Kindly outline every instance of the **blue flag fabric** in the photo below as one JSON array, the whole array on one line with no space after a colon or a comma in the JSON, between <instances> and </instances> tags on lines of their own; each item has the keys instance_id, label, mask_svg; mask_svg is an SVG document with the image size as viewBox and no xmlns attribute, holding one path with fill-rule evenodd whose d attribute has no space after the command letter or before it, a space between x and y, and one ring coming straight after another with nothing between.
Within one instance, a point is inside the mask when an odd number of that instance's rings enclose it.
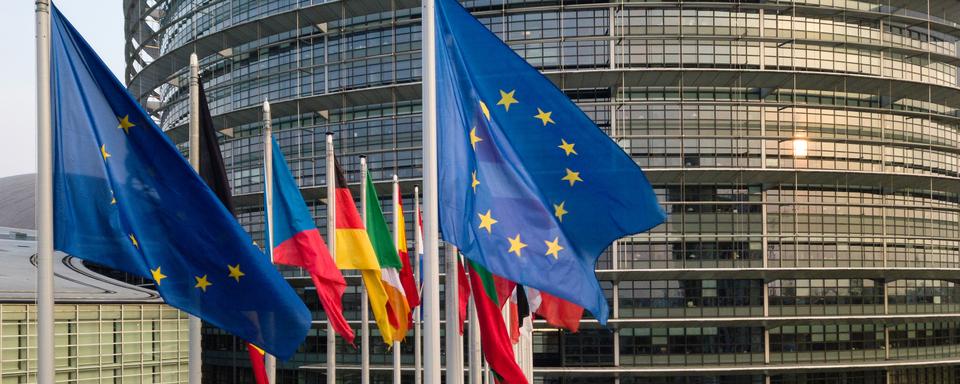
<instances>
[{"instance_id":1,"label":"blue flag fabric","mask_svg":"<svg viewBox=\"0 0 960 384\"><path fill-rule=\"evenodd\" d=\"M439 188L441 230L444 240L454 243L465 256L497 275L549 293L586 308L604 325L608 317L608 305L593 269L600 254L614 239L651 229L667 217L640 167L560 90L500 40L454 0L437 0L436 10Z\"/></svg>"},{"instance_id":2,"label":"blue flag fabric","mask_svg":"<svg viewBox=\"0 0 960 384\"><path fill-rule=\"evenodd\" d=\"M74 256L154 280L162 297L168 304L195 315L283 359L289 358L304 339L310 327L311 314L297 295L200 177L60 12L54 8L51 18L52 49L51 80L54 147L54 184L55 248Z\"/></svg>"}]
</instances>

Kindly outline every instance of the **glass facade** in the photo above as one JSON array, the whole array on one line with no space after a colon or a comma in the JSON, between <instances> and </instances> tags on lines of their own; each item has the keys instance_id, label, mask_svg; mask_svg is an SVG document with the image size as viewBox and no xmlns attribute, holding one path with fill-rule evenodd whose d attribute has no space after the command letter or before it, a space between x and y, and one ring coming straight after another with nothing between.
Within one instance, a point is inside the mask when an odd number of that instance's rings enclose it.
<instances>
[{"instance_id":1,"label":"glass facade","mask_svg":"<svg viewBox=\"0 0 960 384\"><path fill-rule=\"evenodd\" d=\"M955 281L960 268L960 23L960 13L953 1L848 0L805 0L772 2L531 0L474 0L463 2L480 21L553 80L645 169L670 219L652 231L618 240L601 258L597 271L613 311L611 329L598 329L588 321L577 335L541 327L534 335L535 383L607 382L673 384L956 383L960 374L960 301ZM257 239L263 238L260 103L272 100L274 131L323 233L326 211L319 199L325 184L324 134L335 131L335 143L349 181L359 182L357 155L366 154L373 178L382 183L399 174L408 197L421 175L420 34L419 1L404 0L203 0L127 0L127 85L180 147L186 148L188 54L196 51L234 190L241 222ZM318 323L298 355L280 366L280 382L323 382L326 333L316 296L297 270L283 270L302 292ZM229 336L207 329L206 377L224 382L249 381L243 347ZM355 382L360 355L347 345L338 345L343 382ZM343 299L349 320L359 320L358 278L347 277L351 285ZM374 382L389 380L389 351L376 349L372 357ZM404 367L412 367L411 345L404 347Z\"/></svg>"},{"instance_id":2,"label":"glass facade","mask_svg":"<svg viewBox=\"0 0 960 384\"><path fill-rule=\"evenodd\" d=\"M179 383L187 381L188 322L185 314L163 304L58 304L55 308L55 342L57 346L55 353L55 380L59 383ZM0 303L0 384L36 383L36 306L32 304L12 303Z\"/></svg>"}]
</instances>

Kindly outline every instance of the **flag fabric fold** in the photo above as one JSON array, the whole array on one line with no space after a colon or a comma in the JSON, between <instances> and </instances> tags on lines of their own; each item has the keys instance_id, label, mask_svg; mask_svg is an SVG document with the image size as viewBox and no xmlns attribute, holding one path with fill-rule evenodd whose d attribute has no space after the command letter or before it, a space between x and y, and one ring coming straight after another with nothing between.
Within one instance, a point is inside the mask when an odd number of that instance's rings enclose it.
<instances>
[{"instance_id":1,"label":"flag fabric fold","mask_svg":"<svg viewBox=\"0 0 960 384\"><path fill-rule=\"evenodd\" d=\"M492 273L585 307L604 325L609 315L608 305L593 269L600 254L615 239L652 228L665 220L665 213L659 205L653 189L636 163L563 93L454 0L436 0L437 119L438 153L439 216L443 239L457 246L465 257L487 268Z\"/></svg>"},{"instance_id":2,"label":"flag fabric fold","mask_svg":"<svg viewBox=\"0 0 960 384\"><path fill-rule=\"evenodd\" d=\"M254 379L257 384L270 384L269 381L265 366L265 354L263 350L247 342L248 354L251 362L251 366L254 373Z\"/></svg>"},{"instance_id":3,"label":"flag fabric fold","mask_svg":"<svg viewBox=\"0 0 960 384\"><path fill-rule=\"evenodd\" d=\"M468 307L471 290L469 280L464 267L462 258L458 254L458 263L457 267L458 273L458 303L459 325L459 333L463 335L464 324L467 318Z\"/></svg>"},{"instance_id":4,"label":"flag fabric fold","mask_svg":"<svg viewBox=\"0 0 960 384\"><path fill-rule=\"evenodd\" d=\"M472 292L477 311L477 319L480 330L480 338L483 355L496 375L499 382L509 384L523 384L527 383L525 376L515 360L510 338L502 316L501 307L504 302L499 299L494 276L478 264L468 260L467 265Z\"/></svg>"},{"instance_id":5,"label":"flag fabric fold","mask_svg":"<svg viewBox=\"0 0 960 384\"><path fill-rule=\"evenodd\" d=\"M533 288L525 287L526 294L529 301L530 311L542 317L548 324L577 333L583 313L583 308L577 305L544 292L541 292Z\"/></svg>"},{"instance_id":6,"label":"flag fabric fold","mask_svg":"<svg viewBox=\"0 0 960 384\"><path fill-rule=\"evenodd\" d=\"M402 265L400 272L400 278L410 311L410 315L407 320L412 323L412 315L413 309L420 305L419 291L412 267L407 244L406 230L404 212L402 205L402 197L398 195L395 204L396 220L398 220L397 247L398 257L400 258Z\"/></svg>"},{"instance_id":7,"label":"flag fabric fold","mask_svg":"<svg viewBox=\"0 0 960 384\"><path fill-rule=\"evenodd\" d=\"M271 139L272 151L273 191L272 218L273 238L271 244L275 263L305 268L310 275L316 289L321 304L334 330L349 343L353 343L355 335L343 315L342 297L346 287L346 282L329 252L328 247L316 226L312 216L287 165L281 149L276 140Z\"/></svg>"},{"instance_id":8,"label":"flag fabric fold","mask_svg":"<svg viewBox=\"0 0 960 384\"><path fill-rule=\"evenodd\" d=\"M386 309L393 338L392 342L402 341L410 327L410 309L401 279L400 274L403 265L401 261L381 208L379 199L371 177L368 172L364 185L366 196L366 228L380 267L382 285L388 298Z\"/></svg>"},{"instance_id":9,"label":"flag fabric fold","mask_svg":"<svg viewBox=\"0 0 960 384\"><path fill-rule=\"evenodd\" d=\"M337 257L336 262L338 268L342 270L359 270L368 294L368 299L383 340L389 347L395 338L387 308L389 298L382 281L381 268L363 220L358 212L351 192L347 184L338 162L335 161L336 182L335 189L336 201L335 236Z\"/></svg>"},{"instance_id":10,"label":"flag fabric fold","mask_svg":"<svg viewBox=\"0 0 960 384\"><path fill-rule=\"evenodd\" d=\"M167 303L258 346L281 359L289 359L305 338L311 323L310 313L298 296L197 173L60 12L54 7L51 13L51 73L54 180L54 244L57 249L79 258L154 280L160 295Z\"/></svg>"},{"instance_id":11,"label":"flag fabric fold","mask_svg":"<svg viewBox=\"0 0 960 384\"><path fill-rule=\"evenodd\" d=\"M198 83L199 112L199 174L206 184L214 193L228 211L235 216L236 212L232 199L232 194L213 121L201 79ZM264 361L264 351L247 342L246 343L248 350L254 377L258 384L268 384Z\"/></svg>"}]
</instances>

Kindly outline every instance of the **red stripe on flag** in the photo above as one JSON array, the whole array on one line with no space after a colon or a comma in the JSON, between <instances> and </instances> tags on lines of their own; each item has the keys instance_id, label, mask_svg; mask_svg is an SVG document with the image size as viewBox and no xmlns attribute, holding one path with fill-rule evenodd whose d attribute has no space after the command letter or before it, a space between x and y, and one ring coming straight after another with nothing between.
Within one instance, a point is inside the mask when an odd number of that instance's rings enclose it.
<instances>
[{"instance_id":1,"label":"red stripe on flag","mask_svg":"<svg viewBox=\"0 0 960 384\"><path fill-rule=\"evenodd\" d=\"M468 278L462 262L458 259L458 291L459 299L458 303L459 321L459 329L460 335L463 335L463 329L467 316L467 311L469 299L471 292L469 280Z\"/></svg>"},{"instance_id":2,"label":"red stripe on flag","mask_svg":"<svg viewBox=\"0 0 960 384\"><path fill-rule=\"evenodd\" d=\"M352 194L349 188L337 188L335 192L336 198L336 222L335 224L337 229L365 229L363 221L356 208Z\"/></svg>"},{"instance_id":3,"label":"red stripe on flag","mask_svg":"<svg viewBox=\"0 0 960 384\"><path fill-rule=\"evenodd\" d=\"M528 383L522 371L514 359L513 348L510 342L500 309L488 295L479 272L470 265L470 280L475 303L477 308L478 320L481 331L481 344L484 356L493 371L500 376L500 382L510 384L524 384Z\"/></svg>"},{"instance_id":4,"label":"red stripe on flag","mask_svg":"<svg viewBox=\"0 0 960 384\"><path fill-rule=\"evenodd\" d=\"M321 303L334 330L349 343L353 344L355 336L353 331L343 316L342 297L346 287L346 283L340 271L333 260L325 243L318 230L314 229L298 233L273 249L274 263L279 264L302 267L308 271L315 286Z\"/></svg>"},{"instance_id":5,"label":"red stripe on flag","mask_svg":"<svg viewBox=\"0 0 960 384\"><path fill-rule=\"evenodd\" d=\"M250 343L247 343L248 354L250 359L254 377L257 384L269 384L267 373L265 369L264 352Z\"/></svg>"}]
</instances>

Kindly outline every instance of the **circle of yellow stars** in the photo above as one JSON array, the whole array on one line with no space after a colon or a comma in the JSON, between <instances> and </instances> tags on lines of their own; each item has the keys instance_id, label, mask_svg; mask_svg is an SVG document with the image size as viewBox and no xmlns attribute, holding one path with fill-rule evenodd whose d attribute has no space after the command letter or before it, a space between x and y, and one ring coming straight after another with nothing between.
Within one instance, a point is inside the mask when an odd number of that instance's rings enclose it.
<instances>
[{"instance_id":1,"label":"circle of yellow stars","mask_svg":"<svg viewBox=\"0 0 960 384\"><path fill-rule=\"evenodd\" d=\"M117 116L118 122L117 129L123 130L125 136L129 136L132 128L138 126L130 121L130 115L124 115L123 117ZM210 280L207 273L200 276L193 276L195 282L194 287L204 293L206 292L208 288L214 285ZM164 280L169 277L162 270L162 266L158 266L149 269L152 278L158 286L162 285ZM238 284L245 274L241 269L239 264L226 266L228 271L227 276L234 279ZM99 155L106 164L113 155L108 151L106 144L99 145ZM132 247L137 251L141 251L141 244L136 235L128 232L127 237ZM113 206L118 204L116 196L113 190L110 190L110 205Z\"/></svg>"},{"instance_id":2,"label":"circle of yellow stars","mask_svg":"<svg viewBox=\"0 0 960 384\"><path fill-rule=\"evenodd\" d=\"M500 98L496 105L503 107L504 113L508 113L512 105L521 103L516 96L516 90L504 90L499 90ZM492 210L488 209L484 212L477 213L480 222L477 228L492 234L493 226L499 222L493 216ZM508 252L521 258L523 250L529 245L522 241L521 236L518 232L514 237L508 237L509 245ZM546 248L545 256L550 256L558 260L561 252L565 249L560 243L559 237L555 237L552 241L543 240ZM569 168L565 168L564 176L559 180L567 183L571 188L584 181L580 172ZM532 117L539 120L541 128L556 124L552 117L552 111L546 111L537 106L537 114ZM562 138L557 148L563 151L566 157L579 155L576 150L574 142L568 142L566 138ZM561 201L553 205L554 215L558 221L562 223L564 216L568 214L565 201ZM484 138L478 135L476 127L472 127L469 133L469 138L472 149L476 151L478 145L483 145ZM475 194L478 186L482 184L475 169L471 174L471 188ZM491 119L490 110L483 101L479 101L480 111L489 122Z\"/></svg>"}]
</instances>

